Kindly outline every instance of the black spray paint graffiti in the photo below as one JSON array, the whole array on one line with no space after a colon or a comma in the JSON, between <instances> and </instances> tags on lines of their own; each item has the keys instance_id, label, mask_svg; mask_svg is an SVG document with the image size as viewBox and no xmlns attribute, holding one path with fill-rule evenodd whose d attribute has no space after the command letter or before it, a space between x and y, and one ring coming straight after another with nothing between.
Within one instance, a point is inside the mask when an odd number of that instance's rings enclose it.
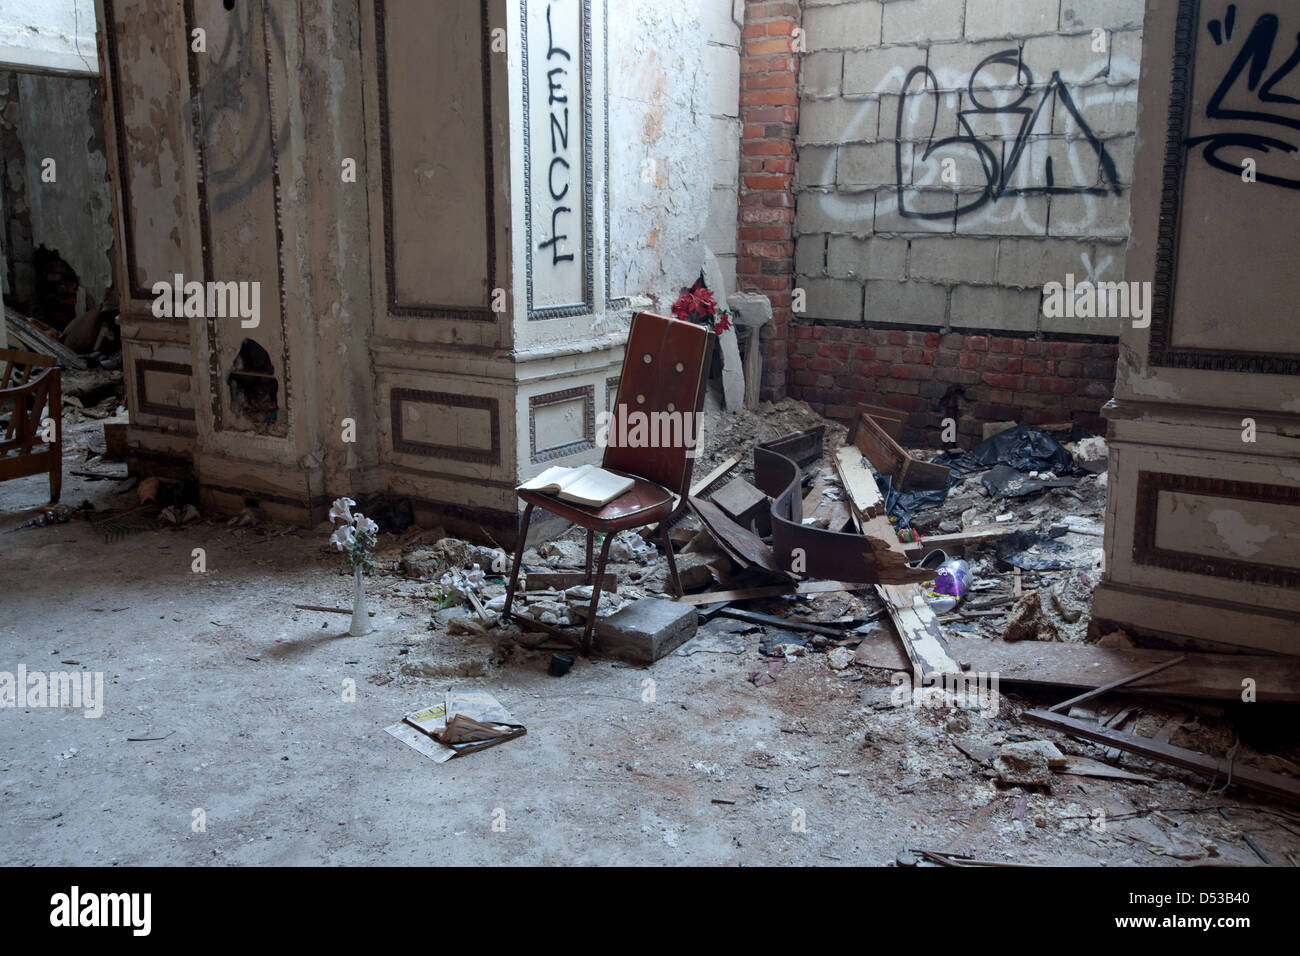
<instances>
[{"instance_id":1,"label":"black spray paint graffiti","mask_svg":"<svg viewBox=\"0 0 1300 956\"><path fill-rule=\"evenodd\" d=\"M281 26L270 4L262 6L264 55L260 61L253 55L256 45L250 22L252 4L238 4L231 9L221 50L188 55L204 59L205 79L186 109L186 117L197 116L196 146L203 150L205 176L213 209L219 213L233 206L271 176L275 160L273 142L283 142L287 135L287 119L273 138L270 96L270 64L274 55L284 60L285 48ZM212 149L212 133L224 123L231 130L238 130L238 150L228 151Z\"/></svg>"},{"instance_id":2,"label":"black spray paint graffiti","mask_svg":"<svg viewBox=\"0 0 1300 956\"><path fill-rule=\"evenodd\" d=\"M570 237L560 233L560 216L574 212L571 207L560 204L570 192L571 163L563 156L568 152L569 132L569 96L563 80L570 74L567 66L555 65L562 61L571 64L573 56L565 49L555 44L552 20L552 5L548 4L546 12L548 46L547 57L547 100L550 112L550 134L551 156L547 177L549 195L554 204L551 213L551 237L539 243L539 250L550 248L552 252L552 267L575 260L574 253L560 253L561 244ZM559 171L562 188L557 188L557 171Z\"/></svg>"},{"instance_id":3,"label":"black spray paint graffiti","mask_svg":"<svg viewBox=\"0 0 1300 956\"><path fill-rule=\"evenodd\" d=\"M1280 18L1274 14L1261 14L1205 107L1206 119L1269 124L1300 131L1300 110L1285 108L1300 106L1300 99L1275 91L1275 87L1290 75L1300 63L1300 34L1296 35L1296 48L1266 77L1280 29ZM1202 156L1210 166L1237 176L1241 176L1244 166L1219 155L1221 151L1233 146L1266 155L1273 149L1285 153L1298 153L1297 144L1246 130L1240 129L1191 137L1184 140L1188 150L1203 143ZM1237 5L1230 4L1222 21L1213 18L1205 26L1218 47L1233 39ZM1300 179L1257 170L1255 180L1291 189L1300 189ZM1259 107L1241 108L1249 97L1252 93ZM1247 92L1243 92L1238 84L1244 73Z\"/></svg>"},{"instance_id":4,"label":"black spray paint graffiti","mask_svg":"<svg viewBox=\"0 0 1300 956\"><path fill-rule=\"evenodd\" d=\"M963 147L972 150L983 170L986 185L971 200L957 204L956 213L958 217L1009 195L1054 194L1120 195L1121 189L1114 160L1083 117L1058 72L1054 71L1046 83L1036 87L1032 71L1023 61L1017 48L998 52L981 61L968 78L967 95L970 108L958 111L958 121L965 134L935 139L940 113L941 93L936 75L926 66L913 67L904 82L897 117L895 143L895 164L900 213L904 218L943 219L954 216L953 208L929 212L908 208L905 196L903 149L904 145L904 122L910 99L928 92L934 99L934 120L920 160L927 160L938 150ZM1011 183L1044 110L1054 102L1071 117L1088 148L1096 153L1100 169L1100 183L1065 185L1056 183L1051 157L1046 160L1044 185L1012 187ZM1001 158L974 127L980 117L1019 117L1018 132ZM1013 71L1014 84L1003 83L1011 97L1008 102L995 102L997 82L993 72L1007 66ZM917 89L912 89L916 78L923 80ZM1001 138L988 137L999 146ZM1050 123L1053 114L1049 111L1046 118Z\"/></svg>"}]
</instances>

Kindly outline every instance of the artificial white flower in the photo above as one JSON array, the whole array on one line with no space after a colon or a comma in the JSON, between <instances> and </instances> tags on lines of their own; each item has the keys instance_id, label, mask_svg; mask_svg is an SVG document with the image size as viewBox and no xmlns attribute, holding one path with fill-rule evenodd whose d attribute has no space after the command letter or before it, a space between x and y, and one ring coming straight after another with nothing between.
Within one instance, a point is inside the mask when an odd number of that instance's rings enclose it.
<instances>
[{"instance_id":1,"label":"artificial white flower","mask_svg":"<svg viewBox=\"0 0 1300 956\"><path fill-rule=\"evenodd\" d=\"M330 537L330 542L335 545L337 550L342 551L351 546L355 543L355 532L352 524L343 524L338 527Z\"/></svg>"},{"instance_id":2,"label":"artificial white flower","mask_svg":"<svg viewBox=\"0 0 1300 956\"><path fill-rule=\"evenodd\" d=\"M366 517L362 513L358 512L354 515L354 526L358 532L367 532L375 535L378 531L378 526L376 522Z\"/></svg>"},{"instance_id":3,"label":"artificial white flower","mask_svg":"<svg viewBox=\"0 0 1300 956\"><path fill-rule=\"evenodd\" d=\"M351 525L353 520L353 516L350 511L351 507L355 506L356 502L347 497L338 499L333 502L328 516L331 521L341 521Z\"/></svg>"}]
</instances>

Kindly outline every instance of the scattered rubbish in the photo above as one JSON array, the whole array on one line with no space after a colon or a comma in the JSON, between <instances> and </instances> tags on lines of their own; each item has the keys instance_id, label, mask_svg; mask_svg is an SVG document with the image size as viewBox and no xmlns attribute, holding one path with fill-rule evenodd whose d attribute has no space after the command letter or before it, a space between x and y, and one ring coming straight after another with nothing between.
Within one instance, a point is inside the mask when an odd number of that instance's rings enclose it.
<instances>
[{"instance_id":1,"label":"scattered rubbish","mask_svg":"<svg viewBox=\"0 0 1300 956\"><path fill-rule=\"evenodd\" d=\"M149 734L143 734L126 738L128 742L148 742L165 740L177 732L174 729L164 734L159 735Z\"/></svg>"},{"instance_id":2,"label":"scattered rubbish","mask_svg":"<svg viewBox=\"0 0 1300 956\"><path fill-rule=\"evenodd\" d=\"M551 676L560 677L568 673L574 664L574 658L572 654L556 653L551 656L548 672Z\"/></svg>"},{"instance_id":3,"label":"scattered rubbish","mask_svg":"<svg viewBox=\"0 0 1300 956\"><path fill-rule=\"evenodd\" d=\"M502 743L526 733L526 729L487 691L452 691L447 692L443 701L407 715L402 721L387 728L388 733L439 763Z\"/></svg>"},{"instance_id":4,"label":"scattered rubbish","mask_svg":"<svg viewBox=\"0 0 1300 956\"><path fill-rule=\"evenodd\" d=\"M750 673L747 679L756 686L763 686L773 683L785 665L785 660L766 660L762 669Z\"/></svg>"}]
</instances>

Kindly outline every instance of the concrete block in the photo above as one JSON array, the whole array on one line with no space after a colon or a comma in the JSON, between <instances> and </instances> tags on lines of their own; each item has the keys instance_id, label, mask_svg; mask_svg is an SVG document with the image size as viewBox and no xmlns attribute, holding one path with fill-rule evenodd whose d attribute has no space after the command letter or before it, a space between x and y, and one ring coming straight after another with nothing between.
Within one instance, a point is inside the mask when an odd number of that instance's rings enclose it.
<instances>
[{"instance_id":1,"label":"concrete block","mask_svg":"<svg viewBox=\"0 0 1300 956\"><path fill-rule=\"evenodd\" d=\"M1059 72L1063 81L1073 89L1075 85L1086 84L1105 78L1110 62L1109 48L1104 53L1093 50L1094 38L1090 33L1067 35L1034 36L1025 41L1022 55L1024 62L1033 73L1036 82L1045 82L1054 70ZM1005 7L1018 11L1018 5L1000 4Z\"/></svg>"},{"instance_id":2,"label":"concrete block","mask_svg":"<svg viewBox=\"0 0 1300 956\"><path fill-rule=\"evenodd\" d=\"M797 234L816 233L837 233L846 234L870 232L875 210L876 197L874 193L841 194L817 191L807 191L800 194L796 213L795 230Z\"/></svg>"},{"instance_id":3,"label":"concrete block","mask_svg":"<svg viewBox=\"0 0 1300 956\"><path fill-rule=\"evenodd\" d=\"M1041 297L1040 289L1022 290L993 286L974 286L962 285L953 288L950 313L950 323L954 330L994 330L1028 332L1037 330Z\"/></svg>"},{"instance_id":4,"label":"concrete block","mask_svg":"<svg viewBox=\"0 0 1300 956\"><path fill-rule=\"evenodd\" d=\"M996 271L998 246L997 240L946 237L919 237L911 240L908 261L908 277L928 280L982 284L993 283Z\"/></svg>"},{"instance_id":5,"label":"concrete block","mask_svg":"<svg viewBox=\"0 0 1300 956\"><path fill-rule=\"evenodd\" d=\"M907 188L903 192L901 199L904 205L900 211L900 196L897 189L887 188L879 191L876 204L875 233L950 233L954 231L955 223L953 213L956 207L956 194L950 189Z\"/></svg>"},{"instance_id":6,"label":"concrete block","mask_svg":"<svg viewBox=\"0 0 1300 956\"><path fill-rule=\"evenodd\" d=\"M900 282L896 281L879 280L866 282L864 314L865 321L869 323L905 323L938 327L943 325L947 306L948 291L942 286L919 281Z\"/></svg>"},{"instance_id":7,"label":"concrete block","mask_svg":"<svg viewBox=\"0 0 1300 956\"><path fill-rule=\"evenodd\" d=\"M959 215L956 224L958 234L1003 236L1008 235L1038 236L1047 234L1048 220L1048 197L1043 195L1019 195L1009 194ZM976 199L978 194L963 192L958 195L958 202L964 206Z\"/></svg>"},{"instance_id":8,"label":"concrete block","mask_svg":"<svg viewBox=\"0 0 1300 956\"><path fill-rule=\"evenodd\" d=\"M1142 29L1145 7L1144 0L1063 0L1061 5L1060 26L1062 30L1092 30L1100 28L1108 31L1120 28Z\"/></svg>"},{"instance_id":9,"label":"concrete block","mask_svg":"<svg viewBox=\"0 0 1300 956\"><path fill-rule=\"evenodd\" d=\"M1117 88L1104 84L1095 84L1077 90L1073 97L1076 106L1088 130L1097 138L1135 133L1137 128L1137 110L1136 87ZM1086 137L1086 132L1069 112L1058 105L1052 123L1052 132L1072 138Z\"/></svg>"},{"instance_id":10,"label":"concrete block","mask_svg":"<svg viewBox=\"0 0 1300 956\"><path fill-rule=\"evenodd\" d=\"M860 95L873 96L900 93L905 79L912 68L926 64L926 51L922 48L911 46L895 46L844 53L843 91L847 95Z\"/></svg>"},{"instance_id":11,"label":"concrete block","mask_svg":"<svg viewBox=\"0 0 1300 956\"><path fill-rule=\"evenodd\" d=\"M900 153L902 181L905 185L922 186L942 190L955 191L963 189L982 188L988 179L978 153L966 143L951 143L932 149L925 142L901 143Z\"/></svg>"},{"instance_id":12,"label":"concrete block","mask_svg":"<svg viewBox=\"0 0 1300 956\"><path fill-rule=\"evenodd\" d=\"M1122 186L1127 187L1132 186L1135 163L1136 134L1114 137L1104 140L1103 144L1113 161L1119 182Z\"/></svg>"},{"instance_id":13,"label":"concrete block","mask_svg":"<svg viewBox=\"0 0 1300 956\"><path fill-rule=\"evenodd\" d=\"M952 0L895 0L885 5L882 21L882 43L916 43L933 40L956 39L962 35L963 4Z\"/></svg>"},{"instance_id":14,"label":"concrete block","mask_svg":"<svg viewBox=\"0 0 1300 956\"><path fill-rule=\"evenodd\" d=\"M1003 40L976 42L964 40L958 42L936 43L930 46L926 62L941 90L967 91L974 78L976 91L1013 89L1018 85L1019 72L1014 65L992 64L975 74L977 67L992 55L1014 48L1016 44ZM1005 101L1000 98L989 97L982 100L987 103Z\"/></svg>"},{"instance_id":15,"label":"concrete block","mask_svg":"<svg viewBox=\"0 0 1300 956\"><path fill-rule=\"evenodd\" d=\"M800 144L863 142L876 140L879 105L875 100L862 100L858 101L841 99L823 100L805 99L801 101L798 140Z\"/></svg>"},{"instance_id":16,"label":"concrete block","mask_svg":"<svg viewBox=\"0 0 1300 956\"><path fill-rule=\"evenodd\" d=\"M843 71L843 54L837 51L811 53L801 58L800 83L802 95L809 97L835 96L840 94Z\"/></svg>"},{"instance_id":17,"label":"concrete block","mask_svg":"<svg viewBox=\"0 0 1300 956\"><path fill-rule=\"evenodd\" d=\"M1060 0L975 0L967 0L965 7L965 36L969 39L981 39L997 37L1023 37L1055 32L1058 27L1058 15Z\"/></svg>"},{"instance_id":18,"label":"concrete block","mask_svg":"<svg viewBox=\"0 0 1300 956\"><path fill-rule=\"evenodd\" d=\"M739 117L739 81L740 61L738 48L713 44L707 44L703 50L701 64L701 75L697 88L704 92L703 100L698 111L709 115Z\"/></svg>"},{"instance_id":19,"label":"concrete block","mask_svg":"<svg viewBox=\"0 0 1300 956\"><path fill-rule=\"evenodd\" d=\"M882 11L882 4L876 0L864 2L843 3L832 6L810 8L804 14L802 24L805 31L809 51L831 49L861 48L875 45L880 42Z\"/></svg>"},{"instance_id":20,"label":"concrete block","mask_svg":"<svg viewBox=\"0 0 1300 956\"><path fill-rule=\"evenodd\" d=\"M1097 264L1092 246L1087 243L1068 240L1040 238L1000 239L996 279L1000 285L1037 289L1052 281L1064 282L1066 273L1085 274L1087 263Z\"/></svg>"},{"instance_id":21,"label":"concrete block","mask_svg":"<svg viewBox=\"0 0 1300 956\"><path fill-rule=\"evenodd\" d=\"M1109 35L1110 57L1107 84L1122 86L1137 83L1140 75L1142 33L1140 29L1113 32Z\"/></svg>"},{"instance_id":22,"label":"concrete block","mask_svg":"<svg viewBox=\"0 0 1300 956\"><path fill-rule=\"evenodd\" d=\"M597 645L601 653L632 663L651 664L670 653L687 640L694 636L697 630L697 613L694 607L667 600L646 597L636 601L609 617L598 620L596 626Z\"/></svg>"},{"instance_id":23,"label":"concrete block","mask_svg":"<svg viewBox=\"0 0 1300 956\"><path fill-rule=\"evenodd\" d=\"M950 92L941 93L940 109L935 113L932 88L923 87L919 80L914 80L904 108L901 128L899 124L899 109L904 100L899 95L884 95L880 97L879 140L892 142L899 139L912 142L923 142L929 140L933 128L933 140L966 133L959 126L959 96ZM1014 130L1009 134L1015 136Z\"/></svg>"},{"instance_id":24,"label":"concrete block","mask_svg":"<svg viewBox=\"0 0 1300 956\"><path fill-rule=\"evenodd\" d=\"M1129 232L1129 194L1117 195L1109 193L1105 195L1085 195L1073 194L1052 196L1049 230L1048 234L1054 236L1082 236L1092 238L1107 236L1127 236Z\"/></svg>"},{"instance_id":25,"label":"concrete block","mask_svg":"<svg viewBox=\"0 0 1300 956\"><path fill-rule=\"evenodd\" d=\"M871 187L892 185L896 182L895 161L895 145L891 142L846 145L840 148L837 169L836 181L841 186L866 186Z\"/></svg>"},{"instance_id":26,"label":"concrete block","mask_svg":"<svg viewBox=\"0 0 1300 956\"><path fill-rule=\"evenodd\" d=\"M796 239L795 254L795 272L800 275L817 277L822 275L825 269L827 236L823 234L799 235Z\"/></svg>"},{"instance_id":27,"label":"concrete block","mask_svg":"<svg viewBox=\"0 0 1300 956\"><path fill-rule=\"evenodd\" d=\"M838 146L819 146L807 145L799 148L795 180L796 188L811 186L834 186L836 182Z\"/></svg>"},{"instance_id":28,"label":"concrete block","mask_svg":"<svg viewBox=\"0 0 1300 956\"><path fill-rule=\"evenodd\" d=\"M831 236L827 254L829 274L833 277L902 280L906 274L907 240L876 237L861 239L844 236Z\"/></svg>"},{"instance_id":29,"label":"concrete block","mask_svg":"<svg viewBox=\"0 0 1300 956\"><path fill-rule=\"evenodd\" d=\"M862 288L860 283L848 280L798 277L795 283L806 291L806 317L844 321L859 321L862 316Z\"/></svg>"}]
</instances>

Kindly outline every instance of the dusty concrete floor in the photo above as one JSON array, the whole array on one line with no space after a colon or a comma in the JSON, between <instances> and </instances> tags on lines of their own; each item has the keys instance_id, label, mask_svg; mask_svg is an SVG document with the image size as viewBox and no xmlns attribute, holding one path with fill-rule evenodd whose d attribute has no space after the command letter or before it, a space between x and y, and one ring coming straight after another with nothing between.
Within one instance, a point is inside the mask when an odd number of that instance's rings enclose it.
<instances>
[{"instance_id":1,"label":"dusty concrete floor","mask_svg":"<svg viewBox=\"0 0 1300 956\"><path fill-rule=\"evenodd\" d=\"M79 669L104 672L106 705L101 720L65 709L0 710L0 858L11 864L742 864L885 865L904 847L945 849L964 835L964 851L978 858L1036 863L1124 865L1258 864L1240 835L1243 829L1280 865L1300 850L1299 829L1242 794L1209 797L1198 779L1159 767L1155 785L1061 776L1049 794L999 788L951 744L954 731L995 729L1041 736L1005 711L1001 722L945 711L874 710L888 675L853 668L854 681L835 675L820 654L786 666L775 683L757 688L745 679L757 666L757 635L748 635L745 655L671 656L647 670L581 658L568 677L546 676L548 654L431 631L422 589L391 575L370 582L376 632L348 638L346 617L294 610L293 603L347 605L350 585L315 533L204 523L190 528L142 531L108 543L83 521L11 532L45 503L45 482L36 477L0 484L0 670ZM529 727L524 738L438 766L387 735L383 728L455 684L489 689ZM64 502L112 502L110 483L65 482ZM193 547L206 548L208 573L191 572ZM1184 812L1232 804L1235 826L1215 812ZM402 675L411 660L440 677ZM1090 825L1098 808L1111 820L1103 834ZM206 832L192 829L197 809L206 813ZM345 681L355 681L356 702L344 702ZM647 677L654 680L655 702L643 702ZM1157 806L1162 813L1115 820Z\"/></svg>"}]
</instances>

